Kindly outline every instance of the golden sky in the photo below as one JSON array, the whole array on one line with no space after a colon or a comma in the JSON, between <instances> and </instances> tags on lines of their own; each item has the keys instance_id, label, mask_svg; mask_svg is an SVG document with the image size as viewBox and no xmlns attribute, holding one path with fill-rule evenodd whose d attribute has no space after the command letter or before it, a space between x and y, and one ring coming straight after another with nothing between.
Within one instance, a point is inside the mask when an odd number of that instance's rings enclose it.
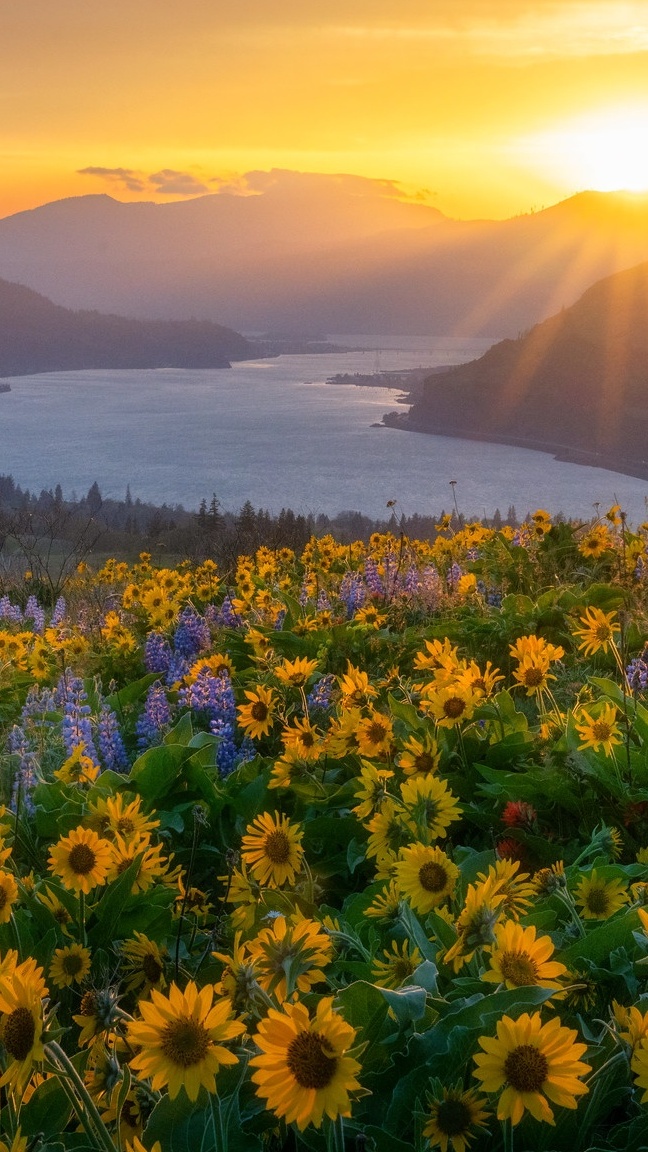
<instances>
[{"instance_id":1,"label":"golden sky","mask_svg":"<svg viewBox=\"0 0 648 1152\"><path fill-rule=\"evenodd\" d=\"M648 188L648 0L521 0L88 0L0 0L0 217L64 196L107 191L119 199L171 199L213 190L248 170L276 167L322 172L345 172L400 181L409 193L422 192L447 215L504 217L548 205L586 188Z\"/></svg>"}]
</instances>

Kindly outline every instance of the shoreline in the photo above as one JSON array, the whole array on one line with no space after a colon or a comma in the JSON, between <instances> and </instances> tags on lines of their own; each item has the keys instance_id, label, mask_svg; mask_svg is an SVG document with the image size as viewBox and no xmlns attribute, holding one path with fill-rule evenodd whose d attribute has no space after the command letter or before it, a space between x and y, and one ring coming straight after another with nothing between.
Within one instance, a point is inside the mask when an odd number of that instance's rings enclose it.
<instances>
[{"instance_id":1,"label":"shoreline","mask_svg":"<svg viewBox=\"0 0 648 1152\"><path fill-rule=\"evenodd\" d=\"M459 428L447 429L433 429L423 428L410 423L404 414L394 412L385 414L382 421L375 426L394 428L407 432L487 443L500 444L526 449L550 455L557 461L597 468L648 481L648 461L628 461L567 445L521 437L503 435L488 435L475 431L467 431ZM395 419L389 420L390 414Z\"/></svg>"}]
</instances>

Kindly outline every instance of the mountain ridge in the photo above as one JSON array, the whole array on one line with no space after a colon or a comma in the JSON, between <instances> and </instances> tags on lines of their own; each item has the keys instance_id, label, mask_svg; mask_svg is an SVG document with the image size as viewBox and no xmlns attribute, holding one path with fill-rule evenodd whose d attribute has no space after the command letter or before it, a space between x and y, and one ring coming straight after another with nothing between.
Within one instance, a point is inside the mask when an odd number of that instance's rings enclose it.
<instances>
[{"instance_id":1,"label":"mountain ridge","mask_svg":"<svg viewBox=\"0 0 648 1152\"><path fill-rule=\"evenodd\" d=\"M643 476L648 475L648 261L596 282L572 305L537 325L516 340L508 339L493 345L481 358L429 377L407 415L388 422L416 431L505 442L552 452L558 456Z\"/></svg>"},{"instance_id":2,"label":"mountain ridge","mask_svg":"<svg viewBox=\"0 0 648 1152\"><path fill-rule=\"evenodd\" d=\"M325 332L512 337L576 299L592 282L648 258L648 197L637 194L584 192L543 210L501 220L454 220L430 205L397 198L382 182L350 176L329 177L281 172L256 174L247 195L221 192L169 203L123 202L103 193L61 200L0 219L0 277L28 285L68 308L88 308L146 319L210 318L240 331Z\"/></svg>"},{"instance_id":3,"label":"mountain ridge","mask_svg":"<svg viewBox=\"0 0 648 1152\"><path fill-rule=\"evenodd\" d=\"M247 340L229 328L206 321L142 321L90 310L74 311L60 306L26 286L0 279L0 376L16 376L44 372L103 368L124 369L165 367L206 368L227 368L232 359L244 359L254 354Z\"/></svg>"}]
</instances>

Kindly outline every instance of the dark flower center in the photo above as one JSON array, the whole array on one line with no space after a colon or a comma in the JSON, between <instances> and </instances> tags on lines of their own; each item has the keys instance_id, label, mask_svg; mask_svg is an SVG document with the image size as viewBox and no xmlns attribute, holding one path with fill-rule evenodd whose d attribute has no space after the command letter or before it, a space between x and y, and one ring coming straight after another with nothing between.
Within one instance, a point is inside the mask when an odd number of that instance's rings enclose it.
<instances>
[{"instance_id":1,"label":"dark flower center","mask_svg":"<svg viewBox=\"0 0 648 1152\"><path fill-rule=\"evenodd\" d=\"M612 729L610 725L604 721L598 720L592 725L592 734L597 741L607 741L610 737L612 733Z\"/></svg>"},{"instance_id":2,"label":"dark flower center","mask_svg":"<svg viewBox=\"0 0 648 1152\"><path fill-rule=\"evenodd\" d=\"M428 892L435 893L442 891L448 881L448 874L444 867L438 863L433 861L428 861L420 867L418 875L421 886Z\"/></svg>"},{"instance_id":3,"label":"dark flower center","mask_svg":"<svg viewBox=\"0 0 648 1152\"><path fill-rule=\"evenodd\" d=\"M96 864L96 856L93 850L85 843L75 844L69 854L68 861L70 869L77 875L87 875L92 871Z\"/></svg>"},{"instance_id":4,"label":"dark flower center","mask_svg":"<svg viewBox=\"0 0 648 1152\"><path fill-rule=\"evenodd\" d=\"M156 958L151 954L147 952L142 961L142 970L151 984L157 983L162 975L163 970L162 966Z\"/></svg>"},{"instance_id":5,"label":"dark flower center","mask_svg":"<svg viewBox=\"0 0 648 1152\"><path fill-rule=\"evenodd\" d=\"M528 953L519 951L505 951L500 958L500 969L505 980L509 981L518 987L536 984L538 975L537 966Z\"/></svg>"},{"instance_id":6,"label":"dark flower center","mask_svg":"<svg viewBox=\"0 0 648 1152\"><path fill-rule=\"evenodd\" d=\"M162 1034L161 1049L165 1056L172 1062L180 1067L187 1068L203 1060L211 1045L211 1039L208 1032L201 1023L191 1018L184 1017L169 1023Z\"/></svg>"},{"instance_id":7,"label":"dark flower center","mask_svg":"<svg viewBox=\"0 0 648 1152\"><path fill-rule=\"evenodd\" d=\"M0 910L6 906L8 900L8 896L6 891L4 887L0 886Z\"/></svg>"},{"instance_id":8,"label":"dark flower center","mask_svg":"<svg viewBox=\"0 0 648 1152\"><path fill-rule=\"evenodd\" d=\"M322 1089L328 1086L335 1074L337 1066L337 1057L326 1053L331 1051L324 1037L320 1033L302 1032L289 1044L287 1052L287 1065L300 1087L307 1089Z\"/></svg>"},{"instance_id":9,"label":"dark flower center","mask_svg":"<svg viewBox=\"0 0 648 1152\"><path fill-rule=\"evenodd\" d=\"M63 958L62 965L63 970L67 976L75 976L82 970L84 962L82 956L77 953L69 953Z\"/></svg>"},{"instance_id":10,"label":"dark flower center","mask_svg":"<svg viewBox=\"0 0 648 1152\"><path fill-rule=\"evenodd\" d=\"M406 958L398 958L392 962L391 967L394 979L400 983L409 978L415 970L414 966L410 960Z\"/></svg>"},{"instance_id":11,"label":"dark flower center","mask_svg":"<svg viewBox=\"0 0 648 1152\"><path fill-rule=\"evenodd\" d=\"M417 771L422 772L434 772L436 767L436 759L428 752L424 752L414 758L414 764Z\"/></svg>"},{"instance_id":12,"label":"dark flower center","mask_svg":"<svg viewBox=\"0 0 648 1152\"><path fill-rule=\"evenodd\" d=\"M587 895L585 903L589 911L598 914L606 914L609 908L609 898L604 889L598 888L592 888Z\"/></svg>"},{"instance_id":13,"label":"dark flower center","mask_svg":"<svg viewBox=\"0 0 648 1152\"><path fill-rule=\"evenodd\" d=\"M436 1112L436 1124L440 1131L448 1137L464 1134L470 1127L472 1120L472 1114L467 1105L460 1100L451 1098L439 1103Z\"/></svg>"},{"instance_id":14,"label":"dark flower center","mask_svg":"<svg viewBox=\"0 0 648 1152\"><path fill-rule=\"evenodd\" d=\"M536 1092L540 1090L546 1079L549 1068L548 1061L542 1052L535 1045L525 1044L517 1047L507 1055L504 1065L504 1072L508 1082L517 1092Z\"/></svg>"},{"instance_id":15,"label":"dark flower center","mask_svg":"<svg viewBox=\"0 0 648 1152\"><path fill-rule=\"evenodd\" d=\"M367 737L370 742L377 745L381 743L385 738L387 734L387 729L385 725L377 721L373 721L369 726L367 730Z\"/></svg>"},{"instance_id":16,"label":"dark flower center","mask_svg":"<svg viewBox=\"0 0 648 1152\"><path fill-rule=\"evenodd\" d=\"M452 719L460 717L465 710L466 706L465 701L460 698L455 696L447 699L443 705L443 710L446 716Z\"/></svg>"},{"instance_id":17,"label":"dark flower center","mask_svg":"<svg viewBox=\"0 0 648 1152\"><path fill-rule=\"evenodd\" d=\"M86 992L82 998L80 1005L80 1014L89 1017L96 1015L98 1006L97 998L94 992Z\"/></svg>"},{"instance_id":18,"label":"dark flower center","mask_svg":"<svg viewBox=\"0 0 648 1152\"><path fill-rule=\"evenodd\" d=\"M526 669L524 673L524 683L530 687L535 687L541 684L544 678L544 671L540 668L532 667Z\"/></svg>"},{"instance_id":19,"label":"dark flower center","mask_svg":"<svg viewBox=\"0 0 648 1152\"><path fill-rule=\"evenodd\" d=\"M32 1014L27 1007L21 1006L10 1013L5 1022L3 1038L5 1047L12 1058L16 1060L25 1060L33 1046L36 1033L36 1026Z\"/></svg>"},{"instance_id":20,"label":"dark flower center","mask_svg":"<svg viewBox=\"0 0 648 1152\"><path fill-rule=\"evenodd\" d=\"M272 863L279 864L286 863L290 857L290 841L284 832L278 830L271 833L266 837L265 844L265 853Z\"/></svg>"},{"instance_id":21,"label":"dark flower center","mask_svg":"<svg viewBox=\"0 0 648 1152\"><path fill-rule=\"evenodd\" d=\"M253 719L260 722L265 721L268 715L268 706L261 701L256 701L251 708L251 715Z\"/></svg>"},{"instance_id":22,"label":"dark flower center","mask_svg":"<svg viewBox=\"0 0 648 1152\"><path fill-rule=\"evenodd\" d=\"M308 748L313 747L315 743L315 739L313 733L309 731L304 731L301 736L301 741L304 747Z\"/></svg>"}]
</instances>

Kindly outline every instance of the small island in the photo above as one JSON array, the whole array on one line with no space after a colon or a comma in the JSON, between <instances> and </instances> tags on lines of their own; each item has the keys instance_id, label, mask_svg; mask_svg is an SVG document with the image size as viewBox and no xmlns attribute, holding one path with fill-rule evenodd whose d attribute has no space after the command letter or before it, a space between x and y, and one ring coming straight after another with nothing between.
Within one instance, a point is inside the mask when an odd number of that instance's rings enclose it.
<instances>
[{"instance_id":1,"label":"small island","mask_svg":"<svg viewBox=\"0 0 648 1152\"><path fill-rule=\"evenodd\" d=\"M0 393L9 392L12 390L10 384L4 381L0 380Z\"/></svg>"}]
</instances>

